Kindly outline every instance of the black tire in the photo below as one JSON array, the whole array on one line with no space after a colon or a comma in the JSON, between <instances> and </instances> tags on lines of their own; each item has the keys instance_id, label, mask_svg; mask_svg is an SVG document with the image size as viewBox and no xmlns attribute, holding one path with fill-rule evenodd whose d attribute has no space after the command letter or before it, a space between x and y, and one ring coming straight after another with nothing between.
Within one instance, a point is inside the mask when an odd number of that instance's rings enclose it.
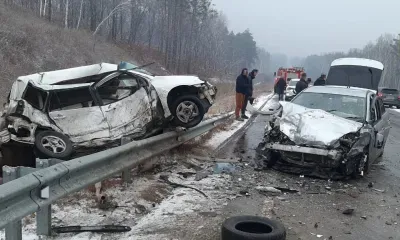
<instances>
[{"instance_id":1,"label":"black tire","mask_svg":"<svg viewBox=\"0 0 400 240\"><path fill-rule=\"evenodd\" d=\"M271 220L267 218L254 216L237 216L228 219L223 223L221 231L222 235L222 240L286 240L286 231L284 226L279 222Z\"/></svg>"},{"instance_id":2,"label":"black tire","mask_svg":"<svg viewBox=\"0 0 400 240\"><path fill-rule=\"evenodd\" d=\"M35 146L38 151L46 157L59 159L66 160L72 155L73 151L73 147L72 143L67 136L64 135L60 133L53 131L42 131L37 134L35 140ZM53 151L43 145L47 142L48 138L49 137L59 141L58 143L62 146L61 148L57 148L57 146L54 146L56 152ZM56 151L60 150L60 152Z\"/></svg>"},{"instance_id":3,"label":"black tire","mask_svg":"<svg viewBox=\"0 0 400 240\"><path fill-rule=\"evenodd\" d=\"M197 96L191 95L186 95L184 96L178 97L173 103L171 106L171 112L174 118L173 121L173 125L182 127L186 128L190 128L194 127L200 123L203 119L205 114L205 107L202 102ZM190 120L186 123L180 120L177 115L177 109L179 105L185 101L188 102L195 104L197 108L199 114L197 116Z\"/></svg>"}]
</instances>

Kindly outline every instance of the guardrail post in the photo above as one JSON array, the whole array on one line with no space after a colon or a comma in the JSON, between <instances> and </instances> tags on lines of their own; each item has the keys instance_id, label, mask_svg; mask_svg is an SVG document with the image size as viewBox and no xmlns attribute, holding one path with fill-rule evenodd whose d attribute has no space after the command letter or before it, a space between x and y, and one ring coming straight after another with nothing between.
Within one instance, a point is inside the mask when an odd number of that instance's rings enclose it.
<instances>
[{"instance_id":1,"label":"guardrail post","mask_svg":"<svg viewBox=\"0 0 400 240\"><path fill-rule=\"evenodd\" d=\"M6 225L5 230L5 239L8 240L22 240L22 226L21 219L17 221L13 222ZM18 178L18 173L17 168L7 167L9 166L4 166L3 169L3 179L4 183L9 182Z\"/></svg>"},{"instance_id":2,"label":"guardrail post","mask_svg":"<svg viewBox=\"0 0 400 240\"><path fill-rule=\"evenodd\" d=\"M37 212L36 219L36 229L37 235L40 235L51 236L52 233L51 228L51 203L50 205L39 208L41 209ZM49 160L36 159L36 168L41 169L43 169L51 166L51 159Z\"/></svg>"},{"instance_id":3,"label":"guardrail post","mask_svg":"<svg viewBox=\"0 0 400 240\"><path fill-rule=\"evenodd\" d=\"M132 183L131 169L124 169L122 173L122 181L125 183ZM124 145L130 142L130 139L125 137L124 136L121 140L121 145Z\"/></svg>"}]
</instances>

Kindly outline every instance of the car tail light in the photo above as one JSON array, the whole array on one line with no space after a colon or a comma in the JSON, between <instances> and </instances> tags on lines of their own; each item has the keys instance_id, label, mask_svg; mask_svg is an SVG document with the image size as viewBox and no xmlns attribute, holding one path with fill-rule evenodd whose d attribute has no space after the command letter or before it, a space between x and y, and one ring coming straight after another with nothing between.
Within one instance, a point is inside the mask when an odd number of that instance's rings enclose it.
<instances>
[{"instance_id":1,"label":"car tail light","mask_svg":"<svg viewBox=\"0 0 400 240\"><path fill-rule=\"evenodd\" d=\"M400 100L400 96L398 96L398 100Z\"/></svg>"},{"instance_id":2,"label":"car tail light","mask_svg":"<svg viewBox=\"0 0 400 240\"><path fill-rule=\"evenodd\" d=\"M383 95L380 91L378 94L378 97L382 97Z\"/></svg>"}]
</instances>

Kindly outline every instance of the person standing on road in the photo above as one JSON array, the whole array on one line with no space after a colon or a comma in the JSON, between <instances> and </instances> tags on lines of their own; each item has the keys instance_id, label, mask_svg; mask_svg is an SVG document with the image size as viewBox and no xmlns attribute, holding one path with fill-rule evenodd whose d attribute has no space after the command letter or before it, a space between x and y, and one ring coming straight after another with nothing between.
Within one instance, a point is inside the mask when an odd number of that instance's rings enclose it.
<instances>
[{"instance_id":1,"label":"person standing on road","mask_svg":"<svg viewBox=\"0 0 400 240\"><path fill-rule=\"evenodd\" d=\"M308 87L312 86L312 79L311 78L307 78L307 83Z\"/></svg>"},{"instance_id":2,"label":"person standing on road","mask_svg":"<svg viewBox=\"0 0 400 240\"><path fill-rule=\"evenodd\" d=\"M239 76L237 77L236 82L236 103L235 114L236 120L241 121L243 121L243 118L241 118L240 114L242 110L244 104L245 98L250 92L250 85L248 73L248 69L244 68Z\"/></svg>"},{"instance_id":3,"label":"person standing on road","mask_svg":"<svg viewBox=\"0 0 400 240\"><path fill-rule=\"evenodd\" d=\"M277 84L277 93L279 97L279 101L283 101L284 92L287 85L285 80L284 78L280 78L277 83L276 86Z\"/></svg>"},{"instance_id":4,"label":"person standing on road","mask_svg":"<svg viewBox=\"0 0 400 240\"><path fill-rule=\"evenodd\" d=\"M301 76L301 77L300 81L298 81L295 88L296 94L298 94L302 91L308 87L308 85L306 81L307 75L306 73L302 73Z\"/></svg>"},{"instance_id":5,"label":"person standing on road","mask_svg":"<svg viewBox=\"0 0 400 240\"><path fill-rule=\"evenodd\" d=\"M256 69L254 69L250 72L249 77L249 86L250 84L249 92L250 93L246 94L244 102L241 113L241 118L246 119L250 118L249 117L245 115L246 110L248 102L250 101L251 105L253 102L253 97L252 99L253 93L253 81L257 75L258 74L258 70Z\"/></svg>"},{"instance_id":6,"label":"person standing on road","mask_svg":"<svg viewBox=\"0 0 400 240\"><path fill-rule=\"evenodd\" d=\"M321 74L321 76L314 82L314 86L325 86L326 82L326 76L325 74Z\"/></svg>"}]
</instances>

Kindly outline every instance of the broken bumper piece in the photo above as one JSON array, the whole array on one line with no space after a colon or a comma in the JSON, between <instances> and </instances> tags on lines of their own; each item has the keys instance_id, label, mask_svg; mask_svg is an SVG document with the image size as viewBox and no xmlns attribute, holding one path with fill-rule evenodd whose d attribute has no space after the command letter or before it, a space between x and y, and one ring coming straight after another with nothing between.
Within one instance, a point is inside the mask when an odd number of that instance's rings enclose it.
<instances>
[{"instance_id":1,"label":"broken bumper piece","mask_svg":"<svg viewBox=\"0 0 400 240\"><path fill-rule=\"evenodd\" d=\"M337 150L331 150L307 147L274 143L267 143L263 148L261 152L262 165L269 168L288 173L310 176L329 179L340 179L346 176L341 169L343 165L343 155L341 151Z\"/></svg>"}]
</instances>

